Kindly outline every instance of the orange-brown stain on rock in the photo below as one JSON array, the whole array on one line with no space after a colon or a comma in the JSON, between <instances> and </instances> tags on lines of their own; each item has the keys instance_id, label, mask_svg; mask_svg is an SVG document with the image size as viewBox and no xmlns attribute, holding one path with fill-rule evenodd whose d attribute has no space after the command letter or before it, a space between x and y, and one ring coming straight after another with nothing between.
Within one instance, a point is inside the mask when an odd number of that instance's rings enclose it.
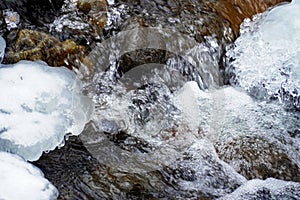
<instances>
[{"instance_id":1,"label":"orange-brown stain on rock","mask_svg":"<svg viewBox=\"0 0 300 200\"><path fill-rule=\"evenodd\" d=\"M230 23L230 25L237 37L239 34L239 29L240 25L243 21L246 18L250 18L254 15L265 11L269 8L274 6L280 3L287 2L291 2L291 0L219 0L213 3L211 2L207 2L207 3L215 12L221 16Z\"/></svg>"},{"instance_id":2,"label":"orange-brown stain on rock","mask_svg":"<svg viewBox=\"0 0 300 200\"><path fill-rule=\"evenodd\" d=\"M62 42L57 38L48 34L42 32L24 29L19 31L16 41L13 45L11 50L6 53L4 63L15 63L21 60L30 60L34 61L39 60L45 61L48 65L53 66L66 66L71 69L75 67L76 68L80 68L79 63L86 63L85 57L88 53L86 47L77 44L71 40L67 40Z\"/></svg>"},{"instance_id":3,"label":"orange-brown stain on rock","mask_svg":"<svg viewBox=\"0 0 300 200\"><path fill-rule=\"evenodd\" d=\"M79 10L80 11L87 15L96 32L96 33L100 34L102 31L107 22L107 1L105 0L79 0L77 4L77 6Z\"/></svg>"}]
</instances>

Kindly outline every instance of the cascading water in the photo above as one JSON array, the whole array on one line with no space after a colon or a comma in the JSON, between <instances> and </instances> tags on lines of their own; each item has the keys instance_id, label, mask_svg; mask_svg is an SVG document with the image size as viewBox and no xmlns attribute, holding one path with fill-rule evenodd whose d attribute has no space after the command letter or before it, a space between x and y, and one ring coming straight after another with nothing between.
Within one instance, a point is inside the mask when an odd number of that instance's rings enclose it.
<instances>
[{"instance_id":1,"label":"cascading water","mask_svg":"<svg viewBox=\"0 0 300 200\"><path fill-rule=\"evenodd\" d=\"M162 173L164 181L174 180L175 191L163 184L159 190L166 197L177 195L187 198L196 198L203 197L216 198L231 192L237 187L245 182L244 177L238 175L233 169L241 172L244 167L225 159L230 166L215 157L215 151L209 147L205 148L199 144L220 145L219 150L237 138L261 136L277 141L298 172L299 165L299 139L289 135L299 130L298 120L300 116L298 112L288 112L278 104L257 101L241 91L229 87L222 88L222 83L218 61L221 56L221 48L214 37L206 37L204 42L200 43L164 28L157 28L156 32L149 28L141 28L118 33L116 38L102 43L94 49L90 56L101 67L97 69L92 84L87 87L98 108L92 124L81 136L82 141L92 155L102 163L106 164L116 174L136 173L140 176L149 173ZM145 64L127 69L123 66L125 61L119 61L125 53L129 58L140 55L131 53L142 48L162 49L174 52L182 57L182 63L171 56L166 58L165 64ZM156 198L156 186L144 186ZM127 191L135 188L129 180ZM298 181L300 177L296 176L288 180ZM211 178L207 179L208 174L213 174ZM152 178L143 177L149 182ZM215 158L208 161L208 157ZM213 168L219 166L218 171ZM280 176L275 173L274 177ZM255 92L249 91L251 95Z\"/></svg>"},{"instance_id":2,"label":"cascading water","mask_svg":"<svg viewBox=\"0 0 300 200\"><path fill-rule=\"evenodd\" d=\"M221 23L213 8L215 2L189 1L108 1L107 11L90 7L79 8L76 0L67 0L60 13L51 24L47 25L51 33L57 35L62 39L73 39L81 44L88 44L91 51L85 60L93 64L93 69L81 62L79 69L74 69L83 82L83 92L95 103L95 110L90 121L78 138L70 137L65 146L47 154L34 164L40 167L48 178L59 190L61 199L218 199L254 199L300 198L300 171L299 76L298 43L284 43L291 37L297 42L299 38L299 24L295 17L299 6L294 0L292 4L283 5L256 16L253 21L245 20L241 28L241 35L233 45L229 46L225 58L226 70L221 62L225 52L225 47L233 41L233 32L227 22ZM96 27L91 21L100 16L105 16L106 23L103 32L99 33L99 23ZM294 30L288 34L281 34L276 25ZM268 37L270 29L277 34L273 37ZM290 16L282 15L288 9ZM223 85L228 81L232 85Z\"/></svg>"}]
</instances>

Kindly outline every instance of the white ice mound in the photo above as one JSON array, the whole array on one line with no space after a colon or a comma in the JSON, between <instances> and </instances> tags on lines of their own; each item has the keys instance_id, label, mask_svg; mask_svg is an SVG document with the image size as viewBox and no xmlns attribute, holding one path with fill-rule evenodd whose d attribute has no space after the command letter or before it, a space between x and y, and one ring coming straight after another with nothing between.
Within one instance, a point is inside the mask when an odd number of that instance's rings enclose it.
<instances>
[{"instance_id":1,"label":"white ice mound","mask_svg":"<svg viewBox=\"0 0 300 200\"><path fill-rule=\"evenodd\" d=\"M300 108L300 19L300 6L299 1L293 1L292 3L279 6L273 9L255 17L253 21L246 19L241 27L241 35L236 41L233 47L226 53L228 65L227 72L232 76L231 83L239 86L245 89L252 95L259 99L278 99L288 105L289 107Z\"/></svg>"},{"instance_id":2,"label":"white ice mound","mask_svg":"<svg viewBox=\"0 0 300 200\"><path fill-rule=\"evenodd\" d=\"M242 200L265 199L299 199L300 197L300 183L278 180L273 178L269 178L265 180L254 179L247 182L232 193L224 196L218 200Z\"/></svg>"},{"instance_id":3,"label":"white ice mound","mask_svg":"<svg viewBox=\"0 0 300 200\"><path fill-rule=\"evenodd\" d=\"M76 135L81 133L86 123L89 119L94 107L91 101L81 93L81 83L73 72L65 68L53 68L41 62L36 62L22 61L14 65L2 65L0 68L0 89L1 93L0 98L0 150L17 154L28 160L37 160L44 151L53 149L64 141L64 134L69 133Z\"/></svg>"},{"instance_id":4,"label":"white ice mound","mask_svg":"<svg viewBox=\"0 0 300 200\"><path fill-rule=\"evenodd\" d=\"M39 169L23 160L19 156L4 152L0 152L0 199L11 200L23 199L38 200L52 200L57 199L58 195L58 191L46 178L45 180L43 173Z\"/></svg>"}]
</instances>

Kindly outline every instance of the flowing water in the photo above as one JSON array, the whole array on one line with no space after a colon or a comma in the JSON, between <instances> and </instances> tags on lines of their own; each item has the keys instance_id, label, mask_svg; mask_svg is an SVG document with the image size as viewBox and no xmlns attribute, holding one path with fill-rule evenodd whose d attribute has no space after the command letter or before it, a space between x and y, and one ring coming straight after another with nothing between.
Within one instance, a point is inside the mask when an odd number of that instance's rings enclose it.
<instances>
[{"instance_id":1,"label":"flowing water","mask_svg":"<svg viewBox=\"0 0 300 200\"><path fill-rule=\"evenodd\" d=\"M49 2L53 8L44 13L44 17L36 21L25 11L16 10L24 20L17 26L48 31L62 40L71 39L87 47L90 53L85 57L95 67L91 68L82 62L76 72L84 84L83 92L95 102L95 111L91 120L79 136L66 136L66 144L62 147L45 154L37 161L33 163L45 173L45 177L55 185L60 193L59 199L211 199L224 198L267 199L290 198L299 199L300 165L300 150L299 97L297 92L295 101L287 101L288 107L273 99L283 93L263 93L257 87L261 82L266 81L267 89L276 90L281 86L272 85L273 76L269 76L268 72L256 76L254 72L238 68L246 63L243 53L256 47L257 38L251 36L263 17L259 15L254 22L245 21L241 30L241 38L232 46L238 33L228 19L224 20L218 12L215 1L174 0L108 1L105 8L78 9L76 0L66 0L64 4L60 1ZM297 70L293 71L298 62L284 56L286 61L281 73L288 71L290 79L285 79L286 75L278 81L285 82L287 91L299 91L299 74ZM103 30L99 31L99 24L90 23L94 19L105 18ZM258 77L270 77L259 82L254 82ZM6 33L6 39L14 38L12 33ZM1 7L13 6L4 3ZM290 93L286 92L285 98L289 98ZM254 68L256 63L249 66Z\"/></svg>"}]
</instances>

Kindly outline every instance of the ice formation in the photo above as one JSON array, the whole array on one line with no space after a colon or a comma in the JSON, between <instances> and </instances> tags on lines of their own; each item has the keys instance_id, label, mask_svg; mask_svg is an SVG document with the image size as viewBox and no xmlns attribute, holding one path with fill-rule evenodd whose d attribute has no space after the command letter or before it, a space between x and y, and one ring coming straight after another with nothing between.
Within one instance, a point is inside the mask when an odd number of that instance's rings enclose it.
<instances>
[{"instance_id":1,"label":"ice formation","mask_svg":"<svg viewBox=\"0 0 300 200\"><path fill-rule=\"evenodd\" d=\"M28 160L37 160L44 151L51 150L63 142L65 133L70 133L77 135L81 133L93 110L93 105L91 101L81 93L81 84L73 72L65 68L53 68L41 62L22 61L13 65L1 65L0 70L0 88L1 92L0 101L0 150L17 154Z\"/></svg>"},{"instance_id":2,"label":"ice formation","mask_svg":"<svg viewBox=\"0 0 300 200\"><path fill-rule=\"evenodd\" d=\"M4 152L0 152L0 199L10 200L17 199L43 200L52 200L57 199L58 195L58 191L49 181L45 179L43 173L39 169L32 165L28 163L19 156Z\"/></svg>"},{"instance_id":3,"label":"ice formation","mask_svg":"<svg viewBox=\"0 0 300 200\"><path fill-rule=\"evenodd\" d=\"M292 3L279 6L255 17L253 21L246 19L241 27L241 35L236 41L233 47L227 53L227 61L229 66L227 70L231 77L231 83L239 86L245 89L252 95L259 99L278 99L289 107L300 109L300 20L300 6L299 1L294 0Z\"/></svg>"}]
</instances>

